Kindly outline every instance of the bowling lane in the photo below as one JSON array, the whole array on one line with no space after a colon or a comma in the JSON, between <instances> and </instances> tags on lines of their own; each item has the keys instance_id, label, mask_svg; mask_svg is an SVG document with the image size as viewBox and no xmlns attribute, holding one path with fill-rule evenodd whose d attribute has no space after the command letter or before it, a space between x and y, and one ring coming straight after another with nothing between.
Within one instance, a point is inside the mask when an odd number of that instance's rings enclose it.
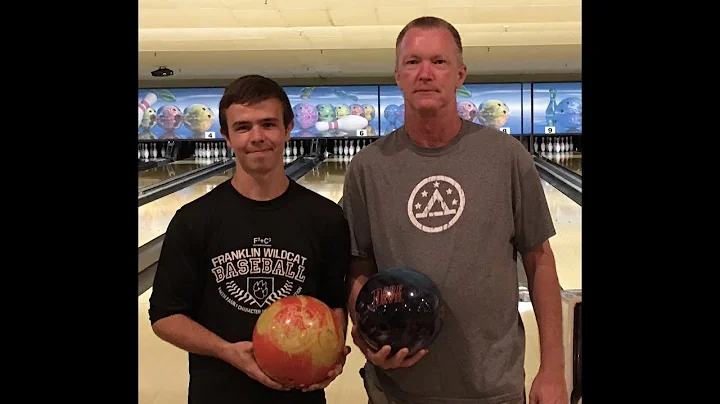
<instances>
[{"instance_id":1,"label":"bowling lane","mask_svg":"<svg viewBox=\"0 0 720 404\"><path fill-rule=\"evenodd\" d=\"M139 297L138 307L139 347L139 404L171 404L187 402L187 353L159 339L152 331L147 313L151 288ZM581 225L581 207L543 180L543 185L550 209L558 234L551 240L555 253L561 286L566 289L581 287L580 271ZM347 359L344 371L326 391L328 404L367 404L367 398L358 372L365 362L364 358L352 341L348 330L347 344L353 348ZM350 158L329 158L296 182L336 202L342 197L344 178ZM538 332L531 303L520 302L518 307L525 325L527 342L525 368L527 376L526 385L528 393L539 366L540 353ZM228 178L233 174L229 171Z\"/></svg>"},{"instance_id":2,"label":"bowling lane","mask_svg":"<svg viewBox=\"0 0 720 404\"><path fill-rule=\"evenodd\" d=\"M550 241L554 251L560 285L565 289L581 289L581 251L582 229L582 207L542 179L542 184L557 233ZM362 380L357 372L366 361L349 336L346 344L354 348L348 357L345 370L327 390L328 403L366 403ZM327 159L323 163L300 179L297 182L337 203L342 196L344 177L350 159L340 157ZM531 303L519 302L519 310L526 329L526 358L525 362L527 399L534 378L537 374L540 363L540 354L539 335L534 311ZM574 168L581 170L580 157L578 156L578 164Z\"/></svg>"},{"instance_id":3,"label":"bowling lane","mask_svg":"<svg viewBox=\"0 0 720 404\"><path fill-rule=\"evenodd\" d=\"M562 289L582 289L581 257L582 239L582 207L546 181L541 180L550 211L557 233L550 241L555 257L559 281Z\"/></svg>"},{"instance_id":4,"label":"bowling lane","mask_svg":"<svg viewBox=\"0 0 720 404\"><path fill-rule=\"evenodd\" d=\"M148 312L149 308L149 299L152 292L152 288L139 296L138 307L138 404L187 404L188 385L189 381L188 370L188 358L187 353L164 341L155 335L150 324Z\"/></svg>"},{"instance_id":5,"label":"bowling lane","mask_svg":"<svg viewBox=\"0 0 720 404\"><path fill-rule=\"evenodd\" d=\"M550 241L555 257L559 281L562 289L582 289L581 257L582 239L582 207L569 198L560 191L545 181L541 180L548 205L557 233ZM525 366L526 379L525 381L527 402L529 402L529 393L534 379L539 369L541 356L538 327L532 302L519 302L519 310L524 326L526 335Z\"/></svg>"},{"instance_id":6,"label":"bowling lane","mask_svg":"<svg viewBox=\"0 0 720 404\"><path fill-rule=\"evenodd\" d=\"M149 301L152 292L151 288L138 297L138 404L176 404L187 403L188 372L187 353L160 339L154 334L148 317ZM353 342L348 328L346 344L352 348L351 352L346 361L343 373L327 388L326 395L328 404L367 404L368 401L359 372L365 361L363 356Z\"/></svg>"},{"instance_id":7,"label":"bowling lane","mask_svg":"<svg viewBox=\"0 0 720 404\"><path fill-rule=\"evenodd\" d=\"M569 152L538 152L538 154L548 161L551 161L581 176L582 176L582 152L573 151Z\"/></svg>"},{"instance_id":8,"label":"bowling lane","mask_svg":"<svg viewBox=\"0 0 720 404\"><path fill-rule=\"evenodd\" d=\"M212 163L213 161L209 159L203 159L190 158L181 160L168 164L142 171L138 173L138 190L161 182L173 177L178 177L205 167Z\"/></svg>"},{"instance_id":9,"label":"bowling lane","mask_svg":"<svg viewBox=\"0 0 720 404\"><path fill-rule=\"evenodd\" d=\"M367 397L363 385L362 379L359 375L359 370L365 365L365 358L354 343L350 335L351 323L348 328L346 344L352 348L351 352L347 358L343 373L326 389L327 403L332 404L367 404ZM352 159L347 157L330 157L299 179L297 183L337 203L343 195L343 188L346 171Z\"/></svg>"},{"instance_id":10,"label":"bowling lane","mask_svg":"<svg viewBox=\"0 0 720 404\"><path fill-rule=\"evenodd\" d=\"M187 402L188 369L187 353L161 340L153 332L148 318L149 299L152 292L151 288L138 297L138 315L139 367L138 390L139 404L174 404ZM365 363L364 357L354 344L348 328L346 344L354 348L347 359L344 371L326 390L327 403L332 404L366 404L367 400L359 370ZM146 220L145 228L140 231L141 244L148 241L164 232L174 212L185 203L195 199L208 191L200 183L143 206L154 205L145 213L146 219L139 218L140 225ZM350 158L328 158L296 182L337 203L342 196L345 174ZM221 175L229 179L234 172L234 168ZM185 191L184 195L167 198ZM213 180L222 176L216 176L205 182ZM214 181L214 185L222 181ZM285 162L291 162L294 157Z\"/></svg>"},{"instance_id":11,"label":"bowling lane","mask_svg":"<svg viewBox=\"0 0 720 404\"><path fill-rule=\"evenodd\" d=\"M552 218L558 234L550 240L554 251L560 285L565 289L581 289L581 252L582 230L582 207L544 180L541 180ZM340 157L331 157L296 181L311 190L337 203L343 195L343 186L346 169L350 163L351 159Z\"/></svg>"},{"instance_id":12,"label":"bowling lane","mask_svg":"<svg viewBox=\"0 0 720 404\"><path fill-rule=\"evenodd\" d=\"M336 203L341 199L343 192L344 179L347 168L350 163L351 159L346 157L329 157L298 180L297 183L331 200Z\"/></svg>"},{"instance_id":13,"label":"bowling lane","mask_svg":"<svg viewBox=\"0 0 720 404\"><path fill-rule=\"evenodd\" d=\"M184 188L171 194L141 206L138 209L138 237L139 247L164 233L175 212L183 205L194 200L208 192L217 185L233 176L236 169L232 168L222 173L198 183ZM191 158L181 160L163 167L159 167L139 173L139 189L170 178L180 176L207 166L214 161L210 159L200 159ZM292 163L297 157L285 158L285 165Z\"/></svg>"},{"instance_id":14,"label":"bowling lane","mask_svg":"<svg viewBox=\"0 0 720 404\"><path fill-rule=\"evenodd\" d=\"M234 176L235 168L233 167L217 175L182 189L158 199L138 207L138 248L157 237L165 233L171 219L179 208L188 203L211 191L214 187Z\"/></svg>"},{"instance_id":15,"label":"bowling lane","mask_svg":"<svg viewBox=\"0 0 720 404\"><path fill-rule=\"evenodd\" d=\"M565 157L561 160L560 164L561 164L568 169L578 174L578 175L582 175L582 152L568 152Z\"/></svg>"}]
</instances>

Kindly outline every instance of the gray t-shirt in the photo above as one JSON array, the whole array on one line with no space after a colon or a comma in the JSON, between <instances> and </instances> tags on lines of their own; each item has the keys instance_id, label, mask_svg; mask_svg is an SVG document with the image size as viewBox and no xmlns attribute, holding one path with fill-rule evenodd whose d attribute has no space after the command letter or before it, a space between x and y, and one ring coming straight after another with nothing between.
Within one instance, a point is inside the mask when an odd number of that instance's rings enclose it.
<instances>
[{"instance_id":1,"label":"gray t-shirt","mask_svg":"<svg viewBox=\"0 0 720 404\"><path fill-rule=\"evenodd\" d=\"M555 230L540 180L531 156L519 141L504 133L463 120L461 132L451 143L441 148L422 148L412 142L402 127L361 150L353 159L346 174L342 204L350 226L352 254L361 257L374 256L379 270L396 266L409 266L425 273L437 284L448 306L443 330L424 358L413 367L386 371L375 368L381 388L398 397L413 403L500 403L523 400L525 333L518 309L518 285L516 252L523 253L552 237Z\"/></svg>"}]
</instances>

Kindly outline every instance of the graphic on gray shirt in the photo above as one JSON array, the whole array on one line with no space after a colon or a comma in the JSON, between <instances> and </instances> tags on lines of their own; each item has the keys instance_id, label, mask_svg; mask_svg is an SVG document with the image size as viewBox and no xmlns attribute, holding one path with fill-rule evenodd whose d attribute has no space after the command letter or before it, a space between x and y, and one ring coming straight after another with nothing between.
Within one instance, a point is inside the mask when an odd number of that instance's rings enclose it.
<instances>
[{"instance_id":1,"label":"graphic on gray shirt","mask_svg":"<svg viewBox=\"0 0 720 404\"><path fill-rule=\"evenodd\" d=\"M353 254L362 257L374 257L379 269L405 265L424 272L438 285L449 308L443 330L425 358L411 368L389 370L375 369L381 388L411 403L501 403L523 398L525 333L518 311L518 288L516 251L523 254L556 234L539 177L530 154L517 140L502 132L464 121L461 132L451 143L441 148L432 149L419 147L410 140L403 127L368 146L355 156L346 173L342 205L350 225Z\"/></svg>"}]
</instances>

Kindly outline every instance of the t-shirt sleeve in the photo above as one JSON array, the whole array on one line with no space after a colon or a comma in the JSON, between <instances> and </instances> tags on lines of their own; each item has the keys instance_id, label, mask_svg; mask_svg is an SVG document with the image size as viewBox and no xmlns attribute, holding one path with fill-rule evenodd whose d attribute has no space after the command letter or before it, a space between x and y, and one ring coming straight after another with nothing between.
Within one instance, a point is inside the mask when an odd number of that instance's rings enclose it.
<instances>
[{"instance_id":1,"label":"t-shirt sleeve","mask_svg":"<svg viewBox=\"0 0 720 404\"><path fill-rule=\"evenodd\" d=\"M187 222L187 216L178 211L170 222L165 235L156 273L154 280L152 293L149 302L149 314L151 323L175 314L182 314L191 316L196 295L200 281L200 270L197 253L198 247L193 243L194 237L191 224Z\"/></svg>"},{"instance_id":2,"label":"t-shirt sleeve","mask_svg":"<svg viewBox=\"0 0 720 404\"><path fill-rule=\"evenodd\" d=\"M320 290L319 288L320 299L326 303L330 308L346 308L347 302L346 276L349 270L350 264L350 235L347 222L340 211L337 215L333 214L332 219L330 219L325 233L324 268L324 272L320 281Z\"/></svg>"},{"instance_id":3,"label":"t-shirt sleeve","mask_svg":"<svg viewBox=\"0 0 720 404\"><path fill-rule=\"evenodd\" d=\"M351 255L363 258L367 258L373 256L370 222L367 209L362 165L359 158L349 166L345 177L342 202L343 211L349 227L350 245Z\"/></svg>"},{"instance_id":4,"label":"t-shirt sleeve","mask_svg":"<svg viewBox=\"0 0 720 404\"><path fill-rule=\"evenodd\" d=\"M539 175L532 158L524 148L517 153L516 160L516 172L513 176L513 208L515 232L515 249L523 255L555 235L556 231Z\"/></svg>"}]
</instances>

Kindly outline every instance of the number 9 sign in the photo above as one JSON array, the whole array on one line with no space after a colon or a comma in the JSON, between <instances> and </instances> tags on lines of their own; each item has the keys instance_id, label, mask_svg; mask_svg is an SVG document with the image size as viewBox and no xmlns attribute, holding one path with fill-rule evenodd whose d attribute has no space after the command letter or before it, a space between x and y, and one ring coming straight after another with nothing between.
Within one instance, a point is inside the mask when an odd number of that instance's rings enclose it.
<instances>
[{"instance_id":1,"label":"number 9 sign","mask_svg":"<svg viewBox=\"0 0 720 404\"><path fill-rule=\"evenodd\" d=\"M544 134L554 134L556 133L555 126L547 126L546 125Z\"/></svg>"}]
</instances>

